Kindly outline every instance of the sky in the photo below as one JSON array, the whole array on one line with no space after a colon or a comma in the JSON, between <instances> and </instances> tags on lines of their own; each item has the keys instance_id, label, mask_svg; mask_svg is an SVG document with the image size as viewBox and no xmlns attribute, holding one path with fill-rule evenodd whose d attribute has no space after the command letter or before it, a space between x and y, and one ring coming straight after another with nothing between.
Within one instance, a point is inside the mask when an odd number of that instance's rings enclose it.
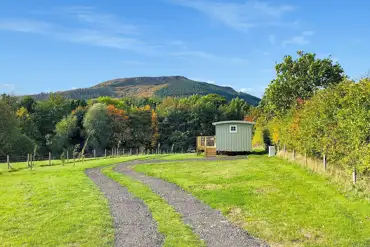
<instances>
[{"instance_id":1,"label":"sky","mask_svg":"<svg viewBox=\"0 0 370 247\"><path fill-rule=\"evenodd\" d=\"M0 0L0 93L10 93L19 95L87 87L110 79L140 76L160 76L181 75L196 80L231 86L236 90L262 97L265 88L275 76L274 65L282 60L285 54L295 56L297 50L315 53L321 58L330 56L341 64L347 74L353 79L358 79L368 74L370 69L370 20L368 16L370 1L364 0L313 0L309 1L275 0L258 1L234 0L85 0L40 0L26 1Z\"/></svg>"}]
</instances>

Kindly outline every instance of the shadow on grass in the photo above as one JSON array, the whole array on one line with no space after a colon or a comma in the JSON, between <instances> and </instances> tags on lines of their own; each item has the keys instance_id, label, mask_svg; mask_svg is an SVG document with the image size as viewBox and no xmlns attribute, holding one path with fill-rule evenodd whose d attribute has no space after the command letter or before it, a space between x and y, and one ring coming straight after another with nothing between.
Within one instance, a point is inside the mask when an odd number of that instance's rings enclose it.
<instances>
[{"instance_id":1,"label":"shadow on grass","mask_svg":"<svg viewBox=\"0 0 370 247\"><path fill-rule=\"evenodd\" d=\"M263 149L258 149L260 150L252 150L254 151L250 152L250 155L266 155L268 152L267 151Z\"/></svg>"}]
</instances>

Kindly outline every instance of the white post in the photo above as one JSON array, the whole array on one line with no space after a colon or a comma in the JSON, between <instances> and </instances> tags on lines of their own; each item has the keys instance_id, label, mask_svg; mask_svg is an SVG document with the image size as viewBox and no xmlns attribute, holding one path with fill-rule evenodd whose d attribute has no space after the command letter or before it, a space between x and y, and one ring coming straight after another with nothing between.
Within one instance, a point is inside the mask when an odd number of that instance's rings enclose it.
<instances>
[{"instance_id":1,"label":"white post","mask_svg":"<svg viewBox=\"0 0 370 247\"><path fill-rule=\"evenodd\" d=\"M295 161L295 149L293 149L293 153L292 158L293 156L293 161Z\"/></svg>"},{"instance_id":2,"label":"white post","mask_svg":"<svg viewBox=\"0 0 370 247\"><path fill-rule=\"evenodd\" d=\"M107 156L107 150L105 148L105 159Z\"/></svg>"},{"instance_id":3,"label":"white post","mask_svg":"<svg viewBox=\"0 0 370 247\"><path fill-rule=\"evenodd\" d=\"M205 157L207 157L207 137L205 137Z\"/></svg>"},{"instance_id":4,"label":"white post","mask_svg":"<svg viewBox=\"0 0 370 247\"><path fill-rule=\"evenodd\" d=\"M95 149L93 150L94 158L96 158L96 150Z\"/></svg>"},{"instance_id":5,"label":"white post","mask_svg":"<svg viewBox=\"0 0 370 247\"><path fill-rule=\"evenodd\" d=\"M67 154L66 152L67 158L67 164L69 161L69 151L67 149Z\"/></svg>"},{"instance_id":6,"label":"white post","mask_svg":"<svg viewBox=\"0 0 370 247\"><path fill-rule=\"evenodd\" d=\"M31 171L33 167L33 163L32 158L33 160L32 154L29 154L30 161L30 165L29 166L31 169Z\"/></svg>"},{"instance_id":7,"label":"white post","mask_svg":"<svg viewBox=\"0 0 370 247\"><path fill-rule=\"evenodd\" d=\"M353 180L353 184L356 184L357 180L357 176L356 169L355 167L353 170L352 176Z\"/></svg>"},{"instance_id":8,"label":"white post","mask_svg":"<svg viewBox=\"0 0 370 247\"><path fill-rule=\"evenodd\" d=\"M49 165L51 165L51 152L49 152Z\"/></svg>"},{"instance_id":9,"label":"white post","mask_svg":"<svg viewBox=\"0 0 370 247\"><path fill-rule=\"evenodd\" d=\"M27 157L27 165L29 168L30 164L30 155L28 152Z\"/></svg>"},{"instance_id":10,"label":"white post","mask_svg":"<svg viewBox=\"0 0 370 247\"><path fill-rule=\"evenodd\" d=\"M9 155L7 155L7 159L8 169L11 169L10 163L10 159Z\"/></svg>"},{"instance_id":11,"label":"white post","mask_svg":"<svg viewBox=\"0 0 370 247\"><path fill-rule=\"evenodd\" d=\"M112 147L112 158L114 155L114 149Z\"/></svg>"},{"instance_id":12,"label":"white post","mask_svg":"<svg viewBox=\"0 0 370 247\"><path fill-rule=\"evenodd\" d=\"M130 153L128 154L132 155L132 148L130 148Z\"/></svg>"},{"instance_id":13,"label":"white post","mask_svg":"<svg viewBox=\"0 0 370 247\"><path fill-rule=\"evenodd\" d=\"M323 158L323 166L325 172L327 169L327 163L326 156L324 153Z\"/></svg>"},{"instance_id":14,"label":"white post","mask_svg":"<svg viewBox=\"0 0 370 247\"><path fill-rule=\"evenodd\" d=\"M122 153L123 153L124 156L125 154L125 150L124 148Z\"/></svg>"}]
</instances>

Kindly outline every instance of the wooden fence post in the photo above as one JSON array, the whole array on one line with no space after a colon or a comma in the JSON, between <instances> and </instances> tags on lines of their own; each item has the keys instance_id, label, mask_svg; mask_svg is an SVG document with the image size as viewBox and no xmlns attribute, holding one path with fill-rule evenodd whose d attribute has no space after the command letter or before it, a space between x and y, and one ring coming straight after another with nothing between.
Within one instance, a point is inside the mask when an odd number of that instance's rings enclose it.
<instances>
[{"instance_id":1,"label":"wooden fence post","mask_svg":"<svg viewBox=\"0 0 370 247\"><path fill-rule=\"evenodd\" d=\"M307 167L307 150L305 153L305 164Z\"/></svg>"},{"instance_id":2,"label":"wooden fence post","mask_svg":"<svg viewBox=\"0 0 370 247\"><path fill-rule=\"evenodd\" d=\"M49 152L49 164L51 167L51 152Z\"/></svg>"},{"instance_id":3,"label":"wooden fence post","mask_svg":"<svg viewBox=\"0 0 370 247\"><path fill-rule=\"evenodd\" d=\"M323 166L325 172L327 169L327 163L326 156L324 153L323 158Z\"/></svg>"}]
</instances>

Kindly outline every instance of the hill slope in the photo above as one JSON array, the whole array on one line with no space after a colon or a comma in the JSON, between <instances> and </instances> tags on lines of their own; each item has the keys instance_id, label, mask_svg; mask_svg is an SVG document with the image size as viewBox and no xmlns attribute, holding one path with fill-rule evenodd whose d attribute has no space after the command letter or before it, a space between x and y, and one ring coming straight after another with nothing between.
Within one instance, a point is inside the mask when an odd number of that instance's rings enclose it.
<instances>
[{"instance_id":1,"label":"hill slope","mask_svg":"<svg viewBox=\"0 0 370 247\"><path fill-rule=\"evenodd\" d=\"M123 97L137 96L146 97L156 96L163 97L170 96L181 97L196 94L204 95L213 93L223 96L229 100L236 97L240 97L250 104L255 105L259 104L260 99L254 96L240 92L235 91L233 88L220 86L203 82L194 81L182 76L164 76L162 77L139 77L115 79L98 84L92 87L58 92L66 97L74 99L86 99L95 98L100 96ZM33 97L41 100L48 97L48 93L40 93L42 94L32 95Z\"/></svg>"}]
</instances>

